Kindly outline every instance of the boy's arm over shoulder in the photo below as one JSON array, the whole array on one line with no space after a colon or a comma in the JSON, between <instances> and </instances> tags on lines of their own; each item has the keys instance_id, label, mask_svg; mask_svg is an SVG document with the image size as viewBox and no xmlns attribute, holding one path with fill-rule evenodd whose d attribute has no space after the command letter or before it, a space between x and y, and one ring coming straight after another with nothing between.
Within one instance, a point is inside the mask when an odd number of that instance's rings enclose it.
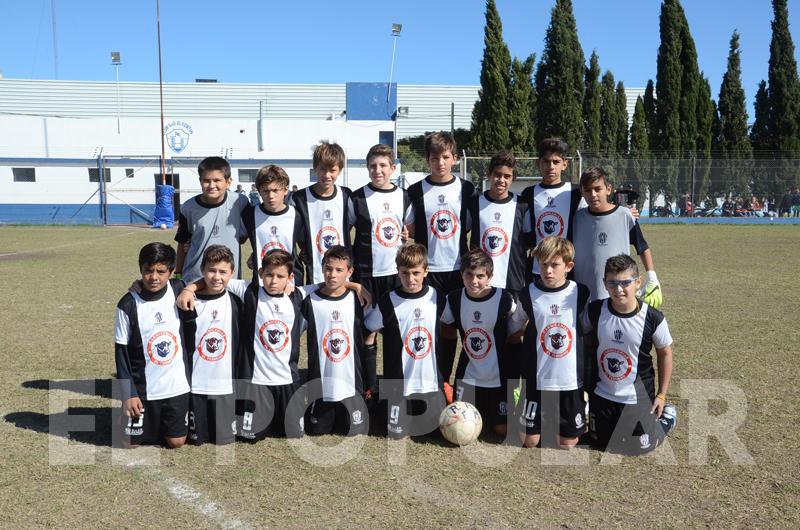
<instances>
[{"instance_id":1,"label":"boy's arm over shoulder","mask_svg":"<svg viewBox=\"0 0 800 530\"><path fill-rule=\"evenodd\" d=\"M252 281L231 278L226 286L226 290L237 297L238 299L243 300L246 292Z\"/></svg>"}]
</instances>

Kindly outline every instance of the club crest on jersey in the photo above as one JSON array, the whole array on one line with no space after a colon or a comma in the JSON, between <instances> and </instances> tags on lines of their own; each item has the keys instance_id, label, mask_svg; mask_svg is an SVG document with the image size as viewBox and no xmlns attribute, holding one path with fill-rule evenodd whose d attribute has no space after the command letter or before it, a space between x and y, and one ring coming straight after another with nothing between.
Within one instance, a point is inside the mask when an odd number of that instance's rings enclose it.
<instances>
[{"instance_id":1,"label":"club crest on jersey","mask_svg":"<svg viewBox=\"0 0 800 530\"><path fill-rule=\"evenodd\" d=\"M551 236L563 237L564 227L564 221L562 216L555 210L546 210L539 215L536 221L536 228L539 238L543 238Z\"/></svg>"},{"instance_id":2,"label":"club crest on jersey","mask_svg":"<svg viewBox=\"0 0 800 530\"><path fill-rule=\"evenodd\" d=\"M547 199L547 203L545 207L546 208L555 208L555 198L551 196L548 196Z\"/></svg>"},{"instance_id":3,"label":"club crest on jersey","mask_svg":"<svg viewBox=\"0 0 800 530\"><path fill-rule=\"evenodd\" d=\"M539 338L539 344L543 352L547 355L553 358L560 358L569 354L572 348L573 339L571 329L566 325L559 322L555 322L546 326L542 331Z\"/></svg>"},{"instance_id":4,"label":"club crest on jersey","mask_svg":"<svg viewBox=\"0 0 800 530\"><path fill-rule=\"evenodd\" d=\"M198 355L203 359L210 362L218 361L224 357L227 351L227 337L224 331L219 328L211 327L206 331L198 342L197 351Z\"/></svg>"},{"instance_id":5,"label":"club crest on jersey","mask_svg":"<svg viewBox=\"0 0 800 530\"><path fill-rule=\"evenodd\" d=\"M604 232L600 232L598 235L598 241L601 246L605 246L607 242L607 234Z\"/></svg>"},{"instance_id":6,"label":"club crest on jersey","mask_svg":"<svg viewBox=\"0 0 800 530\"><path fill-rule=\"evenodd\" d=\"M218 310L214 309L216 310L213 310L211 315L212 317L212 321L216 321L217 319L218 314Z\"/></svg>"},{"instance_id":7,"label":"club crest on jersey","mask_svg":"<svg viewBox=\"0 0 800 530\"><path fill-rule=\"evenodd\" d=\"M476 361L484 359L490 352L493 344L490 335L484 330L478 327L467 330L464 335L463 347L471 359Z\"/></svg>"},{"instance_id":8,"label":"club crest on jersey","mask_svg":"<svg viewBox=\"0 0 800 530\"><path fill-rule=\"evenodd\" d=\"M273 235L277 235L278 231L278 227L276 226L271 226L270 229L271 234Z\"/></svg>"},{"instance_id":9,"label":"club crest on jersey","mask_svg":"<svg viewBox=\"0 0 800 530\"><path fill-rule=\"evenodd\" d=\"M335 310L331 312L331 315L332 321L336 322L339 321L340 316L340 312L337 310Z\"/></svg>"},{"instance_id":10,"label":"club crest on jersey","mask_svg":"<svg viewBox=\"0 0 800 530\"><path fill-rule=\"evenodd\" d=\"M325 209L324 211L323 218L326 220L330 220L332 219L332 215L330 210L329 209Z\"/></svg>"},{"instance_id":11,"label":"club crest on jersey","mask_svg":"<svg viewBox=\"0 0 800 530\"><path fill-rule=\"evenodd\" d=\"M385 247L394 247L400 245L400 226L397 220L392 217L383 217L376 223L374 232L375 238L378 242L380 244Z\"/></svg>"},{"instance_id":12,"label":"club crest on jersey","mask_svg":"<svg viewBox=\"0 0 800 530\"><path fill-rule=\"evenodd\" d=\"M599 364L604 375L609 381L618 382L623 380L630 375L633 369L633 361L627 353L621 350L613 348L609 348L600 353Z\"/></svg>"},{"instance_id":13,"label":"club crest on jersey","mask_svg":"<svg viewBox=\"0 0 800 530\"><path fill-rule=\"evenodd\" d=\"M437 196L439 204L445 204L445 199L446 199L444 194L441 194Z\"/></svg>"},{"instance_id":14,"label":"club crest on jersey","mask_svg":"<svg viewBox=\"0 0 800 530\"><path fill-rule=\"evenodd\" d=\"M390 210L390 205L388 202L384 202L383 205L384 212L389 212Z\"/></svg>"},{"instance_id":15,"label":"club crest on jersey","mask_svg":"<svg viewBox=\"0 0 800 530\"><path fill-rule=\"evenodd\" d=\"M287 325L283 322L279 320L270 320L263 323L259 329L258 334L259 341L266 351L275 354L281 353L289 344L290 340L290 331Z\"/></svg>"},{"instance_id":16,"label":"club crest on jersey","mask_svg":"<svg viewBox=\"0 0 800 530\"><path fill-rule=\"evenodd\" d=\"M335 328L328 331L323 338L322 343L322 349L328 359L335 363L341 362L348 356L351 350L351 341L349 335L343 329Z\"/></svg>"},{"instance_id":17,"label":"club crest on jersey","mask_svg":"<svg viewBox=\"0 0 800 530\"><path fill-rule=\"evenodd\" d=\"M177 354L179 349L179 343L177 338L172 332L164 330L156 333L151 336L146 346L147 355L151 362L157 365L162 366L168 365L173 361Z\"/></svg>"},{"instance_id":18,"label":"club crest on jersey","mask_svg":"<svg viewBox=\"0 0 800 530\"><path fill-rule=\"evenodd\" d=\"M416 319L420 319L422 314L422 310L419 308L415 308L413 312L415 320Z\"/></svg>"},{"instance_id":19,"label":"club crest on jersey","mask_svg":"<svg viewBox=\"0 0 800 530\"><path fill-rule=\"evenodd\" d=\"M273 312L276 313L281 313L281 309L279 304L273 304Z\"/></svg>"},{"instance_id":20,"label":"club crest on jersey","mask_svg":"<svg viewBox=\"0 0 800 530\"><path fill-rule=\"evenodd\" d=\"M481 322L481 312L479 311L474 311L473 316L474 318L474 322Z\"/></svg>"},{"instance_id":21,"label":"club crest on jersey","mask_svg":"<svg viewBox=\"0 0 800 530\"><path fill-rule=\"evenodd\" d=\"M430 220L430 228L431 232L437 239L444 240L452 238L456 233L459 227L457 219L451 210L443 209L434 213Z\"/></svg>"},{"instance_id":22,"label":"club crest on jersey","mask_svg":"<svg viewBox=\"0 0 800 530\"><path fill-rule=\"evenodd\" d=\"M335 226L326 225L317 233L316 240L317 248L320 254L324 254L329 249L335 245L339 244L341 240L339 231Z\"/></svg>"},{"instance_id":23,"label":"club crest on jersey","mask_svg":"<svg viewBox=\"0 0 800 530\"><path fill-rule=\"evenodd\" d=\"M582 428L584 425L584 420L582 412L575 415L575 424L576 428Z\"/></svg>"},{"instance_id":24,"label":"club crest on jersey","mask_svg":"<svg viewBox=\"0 0 800 530\"><path fill-rule=\"evenodd\" d=\"M215 224L212 229L212 236L217 237L219 234L219 230L220 232L219 226Z\"/></svg>"},{"instance_id":25,"label":"club crest on jersey","mask_svg":"<svg viewBox=\"0 0 800 530\"><path fill-rule=\"evenodd\" d=\"M500 221L502 216L501 212L495 212L493 216L495 221Z\"/></svg>"},{"instance_id":26,"label":"club crest on jersey","mask_svg":"<svg viewBox=\"0 0 800 530\"><path fill-rule=\"evenodd\" d=\"M163 323L163 317L161 312L156 312L154 316L156 323L159 324Z\"/></svg>"},{"instance_id":27,"label":"club crest on jersey","mask_svg":"<svg viewBox=\"0 0 800 530\"><path fill-rule=\"evenodd\" d=\"M355 425L359 425L363 423L363 420L362 413L360 410L356 410L352 412L352 416L353 424Z\"/></svg>"},{"instance_id":28,"label":"club crest on jersey","mask_svg":"<svg viewBox=\"0 0 800 530\"><path fill-rule=\"evenodd\" d=\"M621 343L623 342L621 340L622 336L622 331L619 329L618 329L614 331L614 342Z\"/></svg>"},{"instance_id":29,"label":"club crest on jersey","mask_svg":"<svg viewBox=\"0 0 800 530\"><path fill-rule=\"evenodd\" d=\"M554 316L559 314L559 308L558 304L553 304L550 306L551 314L554 315Z\"/></svg>"},{"instance_id":30,"label":"club crest on jersey","mask_svg":"<svg viewBox=\"0 0 800 530\"><path fill-rule=\"evenodd\" d=\"M433 338L429 330L423 326L418 326L410 329L406 334L404 338L404 349L409 356L415 360L421 360L428 356L432 350L433 342Z\"/></svg>"},{"instance_id":31,"label":"club crest on jersey","mask_svg":"<svg viewBox=\"0 0 800 530\"><path fill-rule=\"evenodd\" d=\"M501 255L509 248L509 238L505 231L500 227L490 227L482 233L481 244L482 250L492 257L496 257Z\"/></svg>"}]
</instances>

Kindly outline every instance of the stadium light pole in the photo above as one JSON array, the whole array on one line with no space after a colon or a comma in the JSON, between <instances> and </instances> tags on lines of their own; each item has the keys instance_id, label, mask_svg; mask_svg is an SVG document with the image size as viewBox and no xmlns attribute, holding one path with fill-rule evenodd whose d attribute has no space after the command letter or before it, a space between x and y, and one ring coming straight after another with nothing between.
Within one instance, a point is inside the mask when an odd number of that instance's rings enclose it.
<instances>
[{"instance_id":1,"label":"stadium light pole","mask_svg":"<svg viewBox=\"0 0 800 530\"><path fill-rule=\"evenodd\" d=\"M161 152L161 165L162 185L166 184L165 148L164 114L163 89L163 75L162 62L161 45L160 22L160 0L156 0L157 20L157 33L158 53L159 75L160 112L160 122Z\"/></svg>"},{"instance_id":2,"label":"stadium light pole","mask_svg":"<svg viewBox=\"0 0 800 530\"><path fill-rule=\"evenodd\" d=\"M115 67L116 86L117 120L117 133L120 134L120 97L119 74L119 68L121 64L121 55L119 51L111 51L111 65Z\"/></svg>"},{"instance_id":3,"label":"stadium light pole","mask_svg":"<svg viewBox=\"0 0 800 530\"><path fill-rule=\"evenodd\" d=\"M388 106L390 100L392 79L393 79L393 71L395 60L397 39L400 35L402 30L402 24L398 23L393 23L391 27L391 33L393 40L393 46L390 70L389 82L387 86L387 97L386 102ZM393 116L394 125L393 142L393 148L396 159L397 157L397 123L398 115L397 102L395 101Z\"/></svg>"}]
</instances>

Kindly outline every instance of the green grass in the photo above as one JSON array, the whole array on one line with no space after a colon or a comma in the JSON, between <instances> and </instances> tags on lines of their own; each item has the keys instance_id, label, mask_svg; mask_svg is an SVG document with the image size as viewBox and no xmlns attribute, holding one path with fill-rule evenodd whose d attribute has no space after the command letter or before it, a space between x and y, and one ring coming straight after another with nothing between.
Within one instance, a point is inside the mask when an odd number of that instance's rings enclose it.
<instances>
[{"instance_id":1,"label":"green grass","mask_svg":"<svg viewBox=\"0 0 800 530\"><path fill-rule=\"evenodd\" d=\"M217 527L233 521L252 526L308 527L487 526L583 527L590 526L662 527L715 526L796 527L800 504L800 459L797 448L796 380L800 334L797 275L800 258L800 228L791 226L648 226L644 227L665 293L664 309L674 338L675 370L669 398L679 406L679 427L669 440L675 464L664 464L664 448L645 458L623 458L615 465L601 464L602 453L579 449L570 454L535 449L522 451L483 442L472 448L477 456L437 443L407 442L405 465L390 464L390 453L397 447L380 438L363 437L364 447L350 462L337 467L314 466L301 459L287 441L271 439L257 444L235 444L232 464L220 464L214 446L154 449L161 462L156 466L119 464L146 455L142 450L112 452L109 445L111 399L104 397L114 370L112 342L115 304L137 274L136 257L141 244L154 240L169 242L173 233L134 228L0 227L1 372L0 385L0 527L137 527L168 526ZM704 465L689 464L689 430L701 428L688 412L690 403L681 397L682 380L722 380L740 387L747 401L747 416L736 432L754 460L753 466L734 463L719 442L711 440ZM65 419L65 406L53 398L70 397L68 413L96 418L97 433L72 433L69 440L54 433L57 421ZM100 380L98 395L48 390L48 380ZM53 446L66 444L75 451L94 450L93 465L50 463L61 454ZM584 464L554 465L555 457L583 460ZM341 442L336 436L312 440L325 447ZM727 405L711 401L710 410L721 414ZM174 494L183 484L193 491Z\"/></svg>"}]
</instances>

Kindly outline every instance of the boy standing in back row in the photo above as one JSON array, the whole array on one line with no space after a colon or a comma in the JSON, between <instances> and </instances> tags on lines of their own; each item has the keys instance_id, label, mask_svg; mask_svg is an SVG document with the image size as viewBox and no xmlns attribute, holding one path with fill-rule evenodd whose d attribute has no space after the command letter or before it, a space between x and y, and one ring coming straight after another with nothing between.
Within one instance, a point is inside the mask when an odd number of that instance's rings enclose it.
<instances>
[{"instance_id":1,"label":"boy standing in back row","mask_svg":"<svg viewBox=\"0 0 800 530\"><path fill-rule=\"evenodd\" d=\"M470 229L471 219L468 208L469 198L474 195L475 189L472 183L456 177L452 173L452 169L457 162L457 145L452 135L445 132L436 132L425 138L425 157L431 172L425 179L410 186L408 192L413 208L414 224L411 233L415 241L426 247L428 254L428 283L443 293L448 293L463 286L460 271L460 258L467 250L467 233Z\"/></svg>"}]
</instances>

